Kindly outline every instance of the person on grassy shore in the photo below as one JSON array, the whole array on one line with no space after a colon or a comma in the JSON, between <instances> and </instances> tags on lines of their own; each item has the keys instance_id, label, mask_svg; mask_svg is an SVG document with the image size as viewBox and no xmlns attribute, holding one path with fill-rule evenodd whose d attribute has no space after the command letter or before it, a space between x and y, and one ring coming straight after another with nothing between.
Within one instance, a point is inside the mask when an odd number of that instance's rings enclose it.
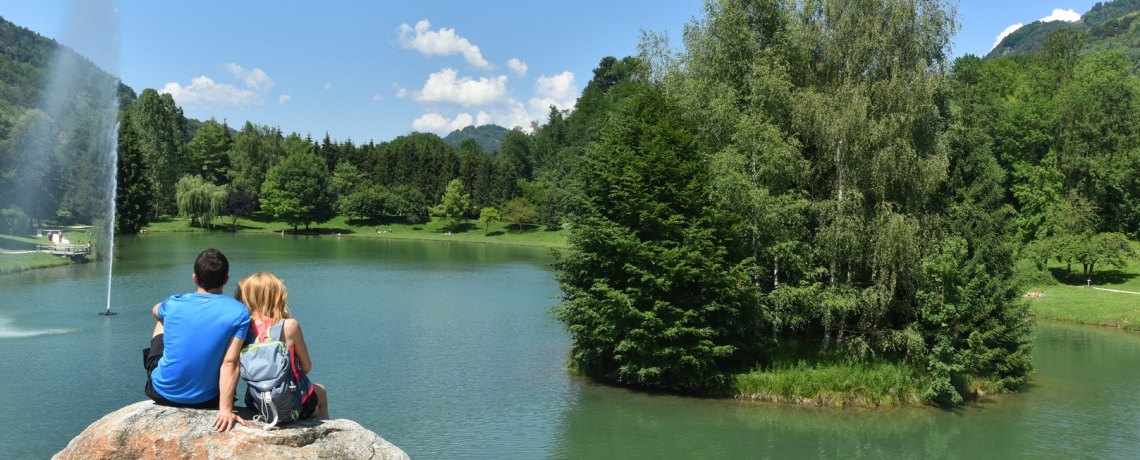
<instances>
[{"instance_id":1,"label":"person on grassy shore","mask_svg":"<svg viewBox=\"0 0 1140 460\"><path fill-rule=\"evenodd\" d=\"M301 389L302 399L302 407L299 418L303 419L312 417L329 418L326 387L311 382L307 375L311 370L312 364L302 332L297 320L292 318L287 307L288 292L282 281L274 275L264 272L258 272L242 280L239 284L236 298L248 307L251 323L247 333L246 344L252 344L270 339L268 332L281 322L282 334L288 348L292 370ZM245 400L247 407L253 407L252 395L248 391Z\"/></svg>"}]
</instances>

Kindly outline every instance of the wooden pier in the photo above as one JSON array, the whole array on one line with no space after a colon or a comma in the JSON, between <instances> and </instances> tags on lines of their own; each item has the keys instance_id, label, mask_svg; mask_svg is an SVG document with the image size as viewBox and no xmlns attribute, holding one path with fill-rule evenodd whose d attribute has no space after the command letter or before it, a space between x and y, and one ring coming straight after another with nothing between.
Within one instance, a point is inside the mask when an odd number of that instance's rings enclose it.
<instances>
[{"instance_id":1,"label":"wooden pier","mask_svg":"<svg viewBox=\"0 0 1140 460\"><path fill-rule=\"evenodd\" d=\"M38 252L66 257L78 257L88 255L91 253L91 247L84 245L45 245L37 244L35 251Z\"/></svg>"}]
</instances>

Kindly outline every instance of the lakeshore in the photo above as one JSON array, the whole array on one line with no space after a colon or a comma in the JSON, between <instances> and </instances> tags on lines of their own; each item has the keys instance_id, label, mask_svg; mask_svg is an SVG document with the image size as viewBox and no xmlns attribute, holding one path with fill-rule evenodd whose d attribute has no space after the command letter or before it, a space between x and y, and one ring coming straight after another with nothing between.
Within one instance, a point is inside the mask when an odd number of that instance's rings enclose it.
<instances>
[{"instance_id":1,"label":"lakeshore","mask_svg":"<svg viewBox=\"0 0 1140 460\"><path fill-rule=\"evenodd\" d=\"M1077 324L1084 324L1111 327L1131 331L1140 331L1140 297L1135 293L1140 293L1140 261L1131 260L1126 268L1119 270L1106 270L1095 272L1090 285L1086 285L1078 267L1071 276L1065 276L1065 266L1055 263L1050 265L1049 269L1057 280L1066 280L1074 284L1060 283L1050 285L1040 284L1027 287L1025 291L1045 293L1045 297L1024 297L1030 306L1031 313L1037 318Z\"/></svg>"},{"instance_id":2,"label":"lakeshore","mask_svg":"<svg viewBox=\"0 0 1140 460\"><path fill-rule=\"evenodd\" d=\"M367 238L444 241L555 248L568 248L566 241L567 227L551 230L542 226L524 225L521 231L516 223L494 222L487 229L485 224L476 220L465 220L449 231L443 219L432 219L413 224L401 217L373 220L354 220L342 215L338 216L323 224L315 225L308 229L302 227L294 234L292 225L266 217L261 213L253 213L247 217L239 218L235 229L230 218L215 218L212 227L192 227L187 220L167 219L152 222L144 228L147 233L200 232L251 234L315 235L334 236L345 238Z\"/></svg>"}]
</instances>

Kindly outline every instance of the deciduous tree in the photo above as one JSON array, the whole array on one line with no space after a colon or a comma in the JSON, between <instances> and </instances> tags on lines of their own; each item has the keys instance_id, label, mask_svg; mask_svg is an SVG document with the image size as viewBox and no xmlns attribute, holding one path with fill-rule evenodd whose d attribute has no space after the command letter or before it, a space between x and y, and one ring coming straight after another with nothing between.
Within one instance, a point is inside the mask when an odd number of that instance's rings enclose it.
<instances>
[{"instance_id":1,"label":"deciduous tree","mask_svg":"<svg viewBox=\"0 0 1140 460\"><path fill-rule=\"evenodd\" d=\"M276 218L292 225L295 233L298 226L304 224L307 230L312 223L323 223L335 216L335 200L334 193L331 189L331 178L325 162L319 157L310 153L302 153L290 156L269 170L262 185L260 201L262 209Z\"/></svg>"}]
</instances>

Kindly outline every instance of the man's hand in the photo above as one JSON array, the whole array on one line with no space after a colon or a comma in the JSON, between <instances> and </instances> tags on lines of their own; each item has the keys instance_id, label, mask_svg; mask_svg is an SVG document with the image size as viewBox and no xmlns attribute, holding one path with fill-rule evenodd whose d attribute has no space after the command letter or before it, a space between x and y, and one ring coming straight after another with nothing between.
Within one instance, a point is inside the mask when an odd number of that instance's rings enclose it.
<instances>
[{"instance_id":1,"label":"man's hand","mask_svg":"<svg viewBox=\"0 0 1140 460\"><path fill-rule=\"evenodd\" d=\"M232 429L237 424L246 425L243 419L231 410L220 410L212 424L212 428L216 431L221 432L226 432Z\"/></svg>"}]
</instances>

